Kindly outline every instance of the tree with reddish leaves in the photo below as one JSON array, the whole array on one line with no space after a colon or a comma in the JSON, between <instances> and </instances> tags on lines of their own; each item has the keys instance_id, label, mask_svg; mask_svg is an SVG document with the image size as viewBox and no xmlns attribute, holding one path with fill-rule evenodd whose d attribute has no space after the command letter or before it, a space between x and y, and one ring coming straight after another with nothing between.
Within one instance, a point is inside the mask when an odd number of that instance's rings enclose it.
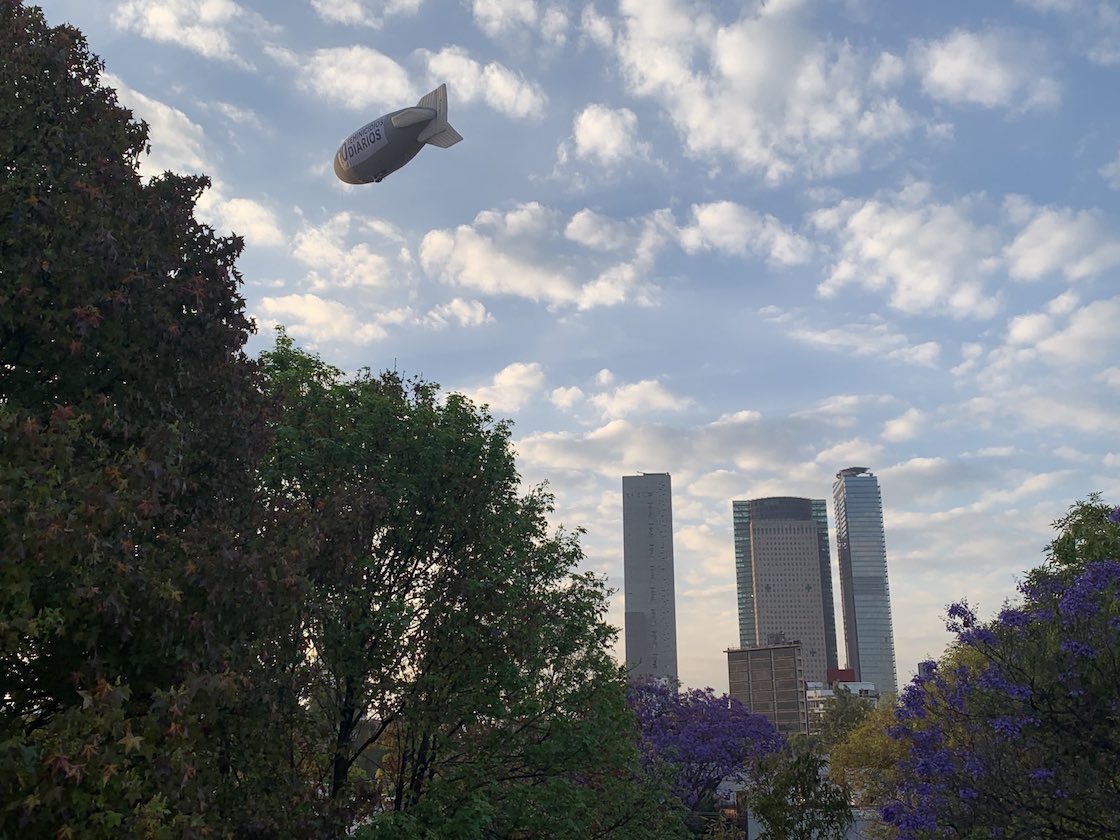
<instances>
[{"instance_id":1,"label":"tree with reddish leaves","mask_svg":"<svg viewBox=\"0 0 1120 840\"><path fill-rule=\"evenodd\" d=\"M292 595L279 581L277 552L261 550L255 466L266 447L265 402L257 365L242 352L252 327L238 290L240 238L216 236L192 211L208 180L168 173L144 183L136 167L147 146L147 131L101 82L102 65L71 26L49 27L38 8L0 1L0 686L0 834L7 836L132 836L224 830L248 837L258 816L243 806L222 811L229 792L254 785L246 754L267 742L251 738L254 726L266 726L261 696L253 696L260 641Z\"/></svg>"}]
</instances>

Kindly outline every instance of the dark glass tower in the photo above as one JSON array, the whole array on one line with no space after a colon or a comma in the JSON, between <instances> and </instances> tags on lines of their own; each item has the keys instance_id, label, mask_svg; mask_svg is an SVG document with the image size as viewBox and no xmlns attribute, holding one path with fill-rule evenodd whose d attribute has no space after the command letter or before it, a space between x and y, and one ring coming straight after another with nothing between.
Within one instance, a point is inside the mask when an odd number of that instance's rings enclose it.
<instances>
[{"instance_id":1,"label":"dark glass tower","mask_svg":"<svg viewBox=\"0 0 1120 840\"><path fill-rule=\"evenodd\" d=\"M855 670L857 680L874 683L881 695L897 693L896 667L881 497L877 479L866 467L851 467L838 472L833 487L836 521L836 537L848 668Z\"/></svg>"}]
</instances>

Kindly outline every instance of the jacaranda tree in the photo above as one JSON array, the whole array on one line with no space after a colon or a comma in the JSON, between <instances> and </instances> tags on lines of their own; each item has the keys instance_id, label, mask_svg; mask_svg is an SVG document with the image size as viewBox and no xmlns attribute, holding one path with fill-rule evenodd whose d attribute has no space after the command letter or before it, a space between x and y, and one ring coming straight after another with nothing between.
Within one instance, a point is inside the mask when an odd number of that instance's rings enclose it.
<instances>
[{"instance_id":1,"label":"jacaranda tree","mask_svg":"<svg viewBox=\"0 0 1120 840\"><path fill-rule=\"evenodd\" d=\"M688 810L709 812L714 810L717 790L724 781L744 781L754 761L781 748L784 740L765 717L750 712L738 701L726 695L717 696L711 688L682 690L673 682L644 678L635 681L630 691L630 704L638 718L646 761L652 772L667 772L675 795Z\"/></svg>"},{"instance_id":2,"label":"jacaranda tree","mask_svg":"<svg viewBox=\"0 0 1120 840\"><path fill-rule=\"evenodd\" d=\"M895 800L882 811L904 840L995 837L1087 840L1115 835L1120 819L1120 630L1120 509L1107 508L1095 497L1075 507L1059 524L1062 531L1051 547L1051 560L1020 586L1020 601L1005 607L993 621L983 622L965 602L950 606L947 627L957 635L956 647L929 674L916 680L903 692L893 735L910 746L899 768Z\"/></svg>"}]
</instances>

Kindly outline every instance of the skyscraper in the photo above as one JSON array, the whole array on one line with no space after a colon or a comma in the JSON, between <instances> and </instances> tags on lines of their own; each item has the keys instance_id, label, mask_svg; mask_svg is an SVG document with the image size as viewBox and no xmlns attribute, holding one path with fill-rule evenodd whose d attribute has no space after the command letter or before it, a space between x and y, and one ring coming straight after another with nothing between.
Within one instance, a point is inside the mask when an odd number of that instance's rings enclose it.
<instances>
[{"instance_id":1,"label":"skyscraper","mask_svg":"<svg viewBox=\"0 0 1120 840\"><path fill-rule=\"evenodd\" d=\"M625 636L626 666L633 676L648 675L677 679L674 570L671 494L671 482L669 473L647 473L623 477L623 517Z\"/></svg>"},{"instance_id":2,"label":"skyscraper","mask_svg":"<svg viewBox=\"0 0 1120 840\"><path fill-rule=\"evenodd\" d=\"M854 669L857 680L873 683L881 694L897 694L896 667L880 488L876 477L866 467L851 467L838 472L833 487L836 521L836 538L840 573L841 595L848 667Z\"/></svg>"},{"instance_id":3,"label":"skyscraper","mask_svg":"<svg viewBox=\"0 0 1120 840\"><path fill-rule=\"evenodd\" d=\"M828 669L837 667L837 647L826 505L825 501L791 497L775 497L733 502L733 514L739 611L740 645L744 648L800 641L806 679L824 682Z\"/></svg>"}]
</instances>

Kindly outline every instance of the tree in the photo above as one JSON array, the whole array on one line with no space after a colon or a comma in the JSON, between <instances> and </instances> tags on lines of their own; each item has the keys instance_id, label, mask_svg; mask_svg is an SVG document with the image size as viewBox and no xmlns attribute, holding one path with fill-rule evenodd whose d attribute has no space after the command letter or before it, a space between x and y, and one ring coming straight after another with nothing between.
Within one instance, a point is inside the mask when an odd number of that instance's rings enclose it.
<instances>
[{"instance_id":1,"label":"tree","mask_svg":"<svg viewBox=\"0 0 1120 840\"><path fill-rule=\"evenodd\" d=\"M226 796L249 785L250 754L268 755L268 742L252 733L265 724L247 687L256 684L254 645L288 596L256 528L255 465L267 443L259 369L242 351L252 327L238 291L238 237L218 237L192 215L207 179L166 174L143 184L135 168L147 145L147 132L100 82L102 65L75 28L47 26L39 9L7 0L0 4L0 435L0 832L9 836L138 836L166 831L183 836L250 816L252 807L223 810Z\"/></svg>"},{"instance_id":2,"label":"tree","mask_svg":"<svg viewBox=\"0 0 1120 840\"><path fill-rule=\"evenodd\" d=\"M869 699L855 695L843 686L838 686L832 695L826 699L820 712L814 715L812 723L814 735L826 753L834 746L844 740L853 729L859 725L874 707L874 703Z\"/></svg>"},{"instance_id":3,"label":"tree","mask_svg":"<svg viewBox=\"0 0 1120 840\"><path fill-rule=\"evenodd\" d=\"M681 691L676 684L651 678L636 680L630 691L630 703L638 719L647 764L653 773L663 767L670 777L673 793L689 811L711 812L715 810L715 798L719 786L726 781L744 781L751 762L780 748L783 740L765 717L751 713L738 701L726 695L717 696L711 688Z\"/></svg>"},{"instance_id":4,"label":"tree","mask_svg":"<svg viewBox=\"0 0 1120 840\"><path fill-rule=\"evenodd\" d=\"M853 820L846 791L828 779L825 759L808 740L792 740L785 749L762 758L755 767L752 781L743 796L750 811L760 823L762 831L757 840L842 840Z\"/></svg>"},{"instance_id":5,"label":"tree","mask_svg":"<svg viewBox=\"0 0 1120 840\"><path fill-rule=\"evenodd\" d=\"M633 720L624 703L624 678L608 651L616 632L603 622L608 595L600 578L575 571L582 559L577 533L548 533L551 498L542 487L523 494L509 443L509 427L457 394L441 395L435 385L390 374L348 376L297 348L282 331L273 350L263 357L269 392L282 408L274 420L275 443L260 473L267 508L298 527L300 552L306 559L308 591L288 655L300 690L299 724L292 726L291 773L304 775L308 791L322 792L326 818L340 836L365 820L367 836L520 836L546 823L554 837L627 836L639 812L657 830L656 810L630 781L638 766Z\"/></svg>"},{"instance_id":6,"label":"tree","mask_svg":"<svg viewBox=\"0 0 1120 840\"><path fill-rule=\"evenodd\" d=\"M1006 606L992 622L982 622L965 602L950 606L947 627L958 636L952 657L913 682L904 692L892 734L910 747L900 766L896 802L884 808L884 817L898 828L899 838L972 837L1095 838L1112 835L1120 819L1120 778L1113 759L1120 751L1117 690L1120 670L1120 561L1098 559L1102 552L1120 547L1120 509L1102 509L1095 497L1073 509L1054 544L1056 567L1044 568L1020 585L1020 603Z\"/></svg>"},{"instance_id":7,"label":"tree","mask_svg":"<svg viewBox=\"0 0 1120 840\"><path fill-rule=\"evenodd\" d=\"M829 753L829 776L832 781L848 792L850 802L856 808L877 811L892 801L898 784L898 766L905 758L909 748L906 742L891 737L889 732L896 724L894 704L883 704L868 712L841 742L834 744ZM881 823L874 826L875 836L893 837L895 833L893 827Z\"/></svg>"}]
</instances>

